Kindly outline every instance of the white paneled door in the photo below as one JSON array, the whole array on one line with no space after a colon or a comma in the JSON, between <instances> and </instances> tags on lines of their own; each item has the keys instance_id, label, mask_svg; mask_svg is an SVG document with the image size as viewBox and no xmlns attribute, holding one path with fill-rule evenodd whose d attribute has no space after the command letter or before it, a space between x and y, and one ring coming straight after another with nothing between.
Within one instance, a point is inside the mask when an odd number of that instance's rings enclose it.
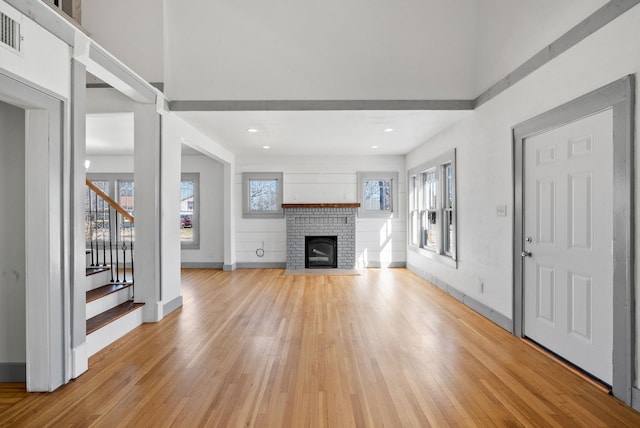
<instances>
[{"instance_id":1,"label":"white paneled door","mask_svg":"<svg viewBox=\"0 0 640 428\"><path fill-rule=\"evenodd\" d=\"M612 111L607 110L526 139L524 146L524 250L522 254L524 273L524 335L532 339L608 384L612 383L613 312L612 207L613 171Z\"/></svg>"}]
</instances>

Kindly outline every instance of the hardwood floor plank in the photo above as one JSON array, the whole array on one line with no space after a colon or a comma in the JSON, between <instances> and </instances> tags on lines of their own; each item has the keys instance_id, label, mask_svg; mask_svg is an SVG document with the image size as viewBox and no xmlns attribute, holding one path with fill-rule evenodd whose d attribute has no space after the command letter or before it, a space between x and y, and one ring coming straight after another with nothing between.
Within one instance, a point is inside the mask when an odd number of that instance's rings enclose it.
<instances>
[{"instance_id":1,"label":"hardwood floor plank","mask_svg":"<svg viewBox=\"0 0 640 428\"><path fill-rule=\"evenodd\" d=\"M238 270L234 272L200 269L183 270L183 306L158 323L141 326L90 358L90 370L73 382L50 394L27 394L23 384L0 384L0 426L23 427L60 426L221 426L291 427L458 426L640 426L640 415L573 372L565 368L405 269L365 269L361 276L287 275L280 269Z\"/></svg>"}]
</instances>

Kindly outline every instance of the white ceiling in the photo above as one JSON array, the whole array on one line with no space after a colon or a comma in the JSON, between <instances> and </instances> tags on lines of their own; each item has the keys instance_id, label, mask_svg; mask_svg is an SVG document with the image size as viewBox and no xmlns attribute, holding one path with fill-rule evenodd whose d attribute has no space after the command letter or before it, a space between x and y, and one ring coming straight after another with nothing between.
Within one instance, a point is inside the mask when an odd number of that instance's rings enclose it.
<instances>
[{"instance_id":1,"label":"white ceiling","mask_svg":"<svg viewBox=\"0 0 640 428\"><path fill-rule=\"evenodd\" d=\"M469 115L468 111L263 111L261 112L176 112L182 117L211 138L237 155L310 155L315 156L338 155L346 156L361 155L404 155L420 145L455 122ZM248 132L249 128L257 129L255 133ZM384 132L391 127L394 132ZM268 150L262 146L269 146Z\"/></svg>"},{"instance_id":2,"label":"white ceiling","mask_svg":"<svg viewBox=\"0 0 640 428\"><path fill-rule=\"evenodd\" d=\"M313 156L400 155L406 154L455 122L469 115L470 111L314 111L294 112L269 111L265 112L176 112L215 141L237 155L309 155ZM87 115L86 122L87 136L86 155L132 155L134 148L134 113L100 113ZM182 154L198 154L193 150L183 145ZM256 133L247 132L249 128L257 129ZM394 132L384 132L391 127ZM262 147L269 146L269 150Z\"/></svg>"},{"instance_id":3,"label":"white ceiling","mask_svg":"<svg viewBox=\"0 0 640 428\"><path fill-rule=\"evenodd\" d=\"M472 99L608 1L604 0L538 0L534 2L506 0L427 0L404 2L371 2L367 0L308 2L284 0L238 2L202 0L164 1L159 9L154 0L114 0L107 2L88 0L83 3L83 25L104 46L149 81L163 81L167 97L172 100L436 100ZM180 112L176 113L235 154L314 155L405 154L471 112L439 111L382 111L272 112ZM87 117L88 154L133 153L133 116L99 115ZM130 42L135 35L144 33L143 44ZM256 134L246 133L249 127L260 130ZM392 134L382 132L389 127L396 129Z\"/></svg>"}]
</instances>

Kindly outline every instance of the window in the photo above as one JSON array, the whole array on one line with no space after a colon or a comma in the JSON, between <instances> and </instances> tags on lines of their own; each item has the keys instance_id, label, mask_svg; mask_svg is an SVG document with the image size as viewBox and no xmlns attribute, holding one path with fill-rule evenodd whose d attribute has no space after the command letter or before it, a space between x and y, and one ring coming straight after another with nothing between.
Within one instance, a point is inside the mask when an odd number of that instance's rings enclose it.
<instances>
[{"instance_id":1,"label":"window","mask_svg":"<svg viewBox=\"0 0 640 428\"><path fill-rule=\"evenodd\" d=\"M359 214L360 217L387 217L395 215L397 204L396 202L397 194L398 172L358 172L358 202L360 203Z\"/></svg>"},{"instance_id":2,"label":"window","mask_svg":"<svg viewBox=\"0 0 640 428\"><path fill-rule=\"evenodd\" d=\"M409 217L408 221L409 231L409 248L448 264L455 266L456 255L455 172L455 149L409 171Z\"/></svg>"},{"instance_id":3,"label":"window","mask_svg":"<svg viewBox=\"0 0 640 428\"><path fill-rule=\"evenodd\" d=\"M283 217L282 201L283 185L283 173L250 173L246 172L242 174L243 180L243 218L260 218Z\"/></svg>"},{"instance_id":4,"label":"window","mask_svg":"<svg viewBox=\"0 0 640 428\"><path fill-rule=\"evenodd\" d=\"M111 232L115 234L115 238L119 241L126 241L135 240L135 225L124 218L117 219L110 217L110 209L108 204L85 187L85 203L86 217L85 221L86 243L94 239L100 241L109 241ZM102 191L109 196L131 215L135 217L134 198L134 183L132 174L97 173L87 174L87 178L91 181ZM95 223L91 222L95 217Z\"/></svg>"},{"instance_id":5,"label":"window","mask_svg":"<svg viewBox=\"0 0 640 428\"><path fill-rule=\"evenodd\" d=\"M200 229L199 224L199 173L184 173L181 175L180 198L180 216L179 221L181 245L181 249L199 249L199 233Z\"/></svg>"}]
</instances>

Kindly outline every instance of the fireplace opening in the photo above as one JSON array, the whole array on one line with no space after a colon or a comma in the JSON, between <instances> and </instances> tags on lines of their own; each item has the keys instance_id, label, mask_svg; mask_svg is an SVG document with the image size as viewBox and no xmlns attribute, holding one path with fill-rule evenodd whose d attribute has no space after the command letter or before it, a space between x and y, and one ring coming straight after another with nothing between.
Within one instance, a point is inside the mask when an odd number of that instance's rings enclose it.
<instances>
[{"instance_id":1,"label":"fireplace opening","mask_svg":"<svg viewBox=\"0 0 640 428\"><path fill-rule=\"evenodd\" d=\"M337 268L337 236L305 236L305 268Z\"/></svg>"}]
</instances>

